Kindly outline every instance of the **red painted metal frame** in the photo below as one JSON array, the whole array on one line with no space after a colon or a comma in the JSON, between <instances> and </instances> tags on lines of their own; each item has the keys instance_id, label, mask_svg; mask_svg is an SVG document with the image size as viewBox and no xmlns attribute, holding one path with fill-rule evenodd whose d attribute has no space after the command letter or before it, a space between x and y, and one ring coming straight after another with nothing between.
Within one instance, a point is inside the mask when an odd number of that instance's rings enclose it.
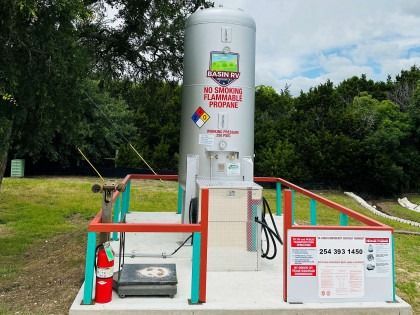
<instances>
[{"instance_id":1,"label":"red painted metal frame","mask_svg":"<svg viewBox=\"0 0 420 315\"><path fill-rule=\"evenodd\" d=\"M389 228L388 226L382 223L348 208L343 206L328 199L318 195L298 186L287 181L281 178L271 177L254 177L254 181L259 182L274 183L279 182L283 185L306 196L319 202L331 208L339 211L360 222L365 224L369 226L375 226Z\"/></svg>"},{"instance_id":2,"label":"red painted metal frame","mask_svg":"<svg viewBox=\"0 0 420 315\"><path fill-rule=\"evenodd\" d=\"M283 179L278 177L254 177L254 182L267 183L276 183L278 182L287 187L321 203L331 208L339 211L360 222L370 226L387 227L385 228L389 229L389 227L382 223L357 212L332 201L294 184ZM177 175L163 175L141 174L128 174L122 182L125 184L131 179L148 180L156 180L175 181L179 180ZM118 197L119 193L117 190L113 195L113 201Z\"/></svg>"},{"instance_id":3,"label":"red painted metal frame","mask_svg":"<svg viewBox=\"0 0 420 315\"><path fill-rule=\"evenodd\" d=\"M273 177L254 177L254 182L267 183L275 183L280 182L283 186L290 188L284 190L284 208L283 253L284 257L283 266L283 299L287 302L287 234L289 229L311 230L386 230L393 231L393 228L350 209L311 192L287 181L281 178ZM188 233L197 232L201 232L200 274L200 280L199 301L202 303L206 302L207 262L208 222L208 213L209 193L208 189L201 190L201 220L199 224L188 224L150 223L100 223L102 210L98 213L90 223L88 227L88 231L93 232L184 232ZM296 191L325 205L349 216L362 223L366 224L366 226L321 226L293 225L292 220L292 190ZM178 175L160 175L138 174L128 174L122 182L125 184L131 179L178 181ZM113 201L117 198L120 192L116 191L113 195Z\"/></svg>"},{"instance_id":4,"label":"red painted metal frame","mask_svg":"<svg viewBox=\"0 0 420 315\"><path fill-rule=\"evenodd\" d=\"M89 232L164 232L178 232L183 233L202 232L201 224L177 224L152 222L144 223L100 223L101 215L102 211L100 211L90 223L88 227Z\"/></svg>"},{"instance_id":5,"label":"red painted metal frame","mask_svg":"<svg viewBox=\"0 0 420 315\"><path fill-rule=\"evenodd\" d=\"M208 188L201 190L201 219L199 224L178 224L153 222L143 223L101 223L102 210L98 212L88 225L88 231L93 232L170 232L190 233L197 232L201 233L200 271L199 300L202 304L206 302L207 263L208 224L208 214L209 192ZM125 184L130 180L135 179L141 179L164 180L175 181L179 178L175 175L152 175L128 174L122 182ZM113 201L117 198L120 192L115 191L113 195Z\"/></svg>"},{"instance_id":6,"label":"red painted metal frame","mask_svg":"<svg viewBox=\"0 0 420 315\"><path fill-rule=\"evenodd\" d=\"M290 228L298 230L309 230L307 229L314 230L371 230L375 231L379 230L380 231L393 231L393 228L389 226L384 225L380 226L326 226L298 225L294 225Z\"/></svg>"}]
</instances>

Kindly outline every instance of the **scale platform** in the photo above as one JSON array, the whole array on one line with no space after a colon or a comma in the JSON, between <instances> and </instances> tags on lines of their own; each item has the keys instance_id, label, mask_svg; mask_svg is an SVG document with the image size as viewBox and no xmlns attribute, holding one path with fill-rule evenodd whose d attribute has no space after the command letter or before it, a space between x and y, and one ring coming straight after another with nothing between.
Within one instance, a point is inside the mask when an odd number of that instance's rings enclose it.
<instances>
[{"instance_id":1,"label":"scale platform","mask_svg":"<svg viewBox=\"0 0 420 315\"><path fill-rule=\"evenodd\" d=\"M120 272L120 278L118 281L118 272L114 273L113 280L113 287L120 297L123 298L129 296L165 296L174 297L177 292L177 283L176 264L124 264Z\"/></svg>"}]
</instances>

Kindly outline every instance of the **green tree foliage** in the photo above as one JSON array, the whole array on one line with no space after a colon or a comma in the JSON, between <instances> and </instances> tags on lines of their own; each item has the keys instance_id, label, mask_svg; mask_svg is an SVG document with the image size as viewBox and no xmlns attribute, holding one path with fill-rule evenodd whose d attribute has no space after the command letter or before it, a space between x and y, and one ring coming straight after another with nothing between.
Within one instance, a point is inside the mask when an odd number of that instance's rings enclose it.
<instances>
[{"instance_id":1,"label":"green tree foliage","mask_svg":"<svg viewBox=\"0 0 420 315\"><path fill-rule=\"evenodd\" d=\"M187 1L171 0L167 1L155 0L103 0L106 4L117 11L115 24L98 23L90 29L91 33L86 36L86 42L96 54L97 67L106 77L117 78L130 78L131 80L142 81L150 79L160 79L181 78L182 73L184 26L187 17L202 5L206 7L213 6L213 3L199 0ZM106 17L104 9L98 12L102 20Z\"/></svg>"},{"instance_id":2,"label":"green tree foliage","mask_svg":"<svg viewBox=\"0 0 420 315\"><path fill-rule=\"evenodd\" d=\"M183 30L186 17L201 5L208 6L213 5L205 1L111 0L94 1L71 0L0 0L0 169L0 185L8 157L23 157L33 162L40 158L50 161L59 161L63 165L81 162L74 146L79 146L95 163L100 164L119 150L118 165L145 168L143 163L128 145L133 144L149 163L157 170L176 170L178 161L181 97L181 90ZM279 92L268 86L259 86L256 90L255 131L255 174L280 176L294 181L339 186L361 192L384 194L420 189L420 67L414 66L385 82L375 82L364 75L347 79L335 86L329 80L294 98L286 88ZM117 13L115 23L107 24L106 6L112 6Z\"/></svg>"},{"instance_id":3,"label":"green tree foliage","mask_svg":"<svg viewBox=\"0 0 420 315\"><path fill-rule=\"evenodd\" d=\"M279 94L271 87L267 86L258 86L256 90L255 132L256 172L261 175L272 176L277 176L279 174L291 180L300 179L304 178L303 169L300 163L300 159L294 144L288 141L294 132L292 121L292 116L294 112L293 100L287 88Z\"/></svg>"},{"instance_id":4,"label":"green tree foliage","mask_svg":"<svg viewBox=\"0 0 420 315\"><path fill-rule=\"evenodd\" d=\"M153 80L149 80L141 84L138 84L127 81L116 83L113 88L116 93L121 93L122 97L126 100L134 114L133 115L134 122L137 127L137 132L130 137L130 140L146 160L150 162L151 166L158 169L167 169L176 170L178 163L179 139L180 130L181 94L181 86L175 82L165 82ZM134 167L144 167L143 163L135 153L126 145L121 150L119 157L119 164Z\"/></svg>"},{"instance_id":5,"label":"green tree foliage","mask_svg":"<svg viewBox=\"0 0 420 315\"><path fill-rule=\"evenodd\" d=\"M99 87L97 81L88 80L84 82L82 103L85 110L83 114L76 123L78 126L78 133L74 134L77 138L70 143L76 143L89 158L96 163L103 163L104 158L113 158L117 149L122 145L126 143L128 138L137 131L134 126L133 113L129 108L125 101L120 97L112 97L109 92ZM68 151L72 151L70 147Z\"/></svg>"},{"instance_id":6,"label":"green tree foliage","mask_svg":"<svg viewBox=\"0 0 420 315\"><path fill-rule=\"evenodd\" d=\"M342 101L348 104L352 103L354 97L359 96L361 93L366 92L373 96L375 99L382 100L386 99L390 88L390 84L383 82L376 82L372 80L367 79L366 75L364 74L359 77L354 76L341 82L337 87L337 92Z\"/></svg>"},{"instance_id":7,"label":"green tree foliage","mask_svg":"<svg viewBox=\"0 0 420 315\"><path fill-rule=\"evenodd\" d=\"M399 105L402 110L406 110L410 103L413 94L417 86L420 79L420 68L415 65L408 70L402 70L400 74L396 76L395 82L393 82L392 87L390 91L389 98L394 102Z\"/></svg>"},{"instance_id":8,"label":"green tree foliage","mask_svg":"<svg viewBox=\"0 0 420 315\"><path fill-rule=\"evenodd\" d=\"M0 75L0 92L2 96L0 110L2 122L2 134L6 136L0 148L0 157L3 157L2 166L9 150L9 145L13 145L13 151L20 155L25 155L35 160L42 155L52 160L60 159L57 147L57 136L67 134L74 130L75 113L79 112L79 96L80 83L86 76L89 70L89 61L85 50L78 42L78 29L83 23L91 18L91 12L85 5L83 1L19 1L3 0L0 7ZM14 100L15 106L11 106L10 98ZM6 138L11 135L10 141Z\"/></svg>"},{"instance_id":9,"label":"green tree foliage","mask_svg":"<svg viewBox=\"0 0 420 315\"><path fill-rule=\"evenodd\" d=\"M64 164L73 158L75 145L80 145L97 160L101 154L109 155L116 145L115 134L110 132L109 124L101 122L98 113L105 112L107 117L113 113L115 121L125 117L128 113L123 101L112 97L103 90L97 91L88 80L100 78L102 83L103 79L128 77L132 80L152 78L167 79L179 77L182 61L182 32L186 15L201 5L212 5L204 1L141 1L111 0L107 1L59 0L55 1L25 0L1 0L0 5L0 104L0 137L0 185L6 164L8 154L36 161L41 157L50 161L59 161ZM118 9L117 26L111 26L105 23L105 3ZM156 144L156 151L163 155L172 150L172 146L163 141ZM97 101L101 110L95 112L86 100L86 94ZM121 138L131 129L129 123L127 129L118 133ZM10 107L10 98L15 105ZM124 128L122 123L119 129Z\"/></svg>"},{"instance_id":10,"label":"green tree foliage","mask_svg":"<svg viewBox=\"0 0 420 315\"><path fill-rule=\"evenodd\" d=\"M362 190L369 189L369 186L375 187L379 191L388 194L394 191L400 191L402 187L408 178L403 170L405 150L401 143L409 136L409 131L410 127L407 115L399 110L398 106L389 100L379 101L368 95L355 98L352 105L349 110L360 130L363 128L362 133L356 141L359 150L358 157L361 158L358 168L359 175L354 184Z\"/></svg>"}]
</instances>

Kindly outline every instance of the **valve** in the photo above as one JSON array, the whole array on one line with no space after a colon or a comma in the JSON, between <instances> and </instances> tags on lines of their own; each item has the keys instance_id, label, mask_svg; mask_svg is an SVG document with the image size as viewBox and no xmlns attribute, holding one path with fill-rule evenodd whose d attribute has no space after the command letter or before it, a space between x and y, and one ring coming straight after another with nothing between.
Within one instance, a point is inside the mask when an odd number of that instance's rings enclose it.
<instances>
[{"instance_id":1,"label":"valve","mask_svg":"<svg viewBox=\"0 0 420 315\"><path fill-rule=\"evenodd\" d=\"M124 183L118 183L110 181L111 182L106 182L102 184L97 184L92 185L92 189L91 187L93 193L98 193L102 192L104 195L104 202L109 203L112 197L112 193L115 191L124 192L126 187Z\"/></svg>"},{"instance_id":2,"label":"valve","mask_svg":"<svg viewBox=\"0 0 420 315\"><path fill-rule=\"evenodd\" d=\"M103 193L102 210L101 223L108 223L112 222L112 207L113 203L112 200L113 192L117 191L124 192L126 187L124 183L118 183L114 181L110 181L100 184L94 184L91 189L93 193ZM109 233L100 233L100 243L104 243L109 240Z\"/></svg>"}]
</instances>

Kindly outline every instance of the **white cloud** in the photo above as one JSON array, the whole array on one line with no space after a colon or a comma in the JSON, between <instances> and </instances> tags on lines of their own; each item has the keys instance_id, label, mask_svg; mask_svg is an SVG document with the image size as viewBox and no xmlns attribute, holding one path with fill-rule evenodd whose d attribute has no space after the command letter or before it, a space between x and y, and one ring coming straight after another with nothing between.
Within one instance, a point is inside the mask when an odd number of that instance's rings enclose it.
<instances>
[{"instance_id":1,"label":"white cloud","mask_svg":"<svg viewBox=\"0 0 420 315\"><path fill-rule=\"evenodd\" d=\"M376 80L386 80L387 74L394 75L414 64L419 64L419 54L407 55L409 48L420 47L420 1L416 0L345 0L341 1L331 0L296 0L292 1L276 0L247 1L243 0L218 0L215 5L221 3L226 7L236 8L240 7L253 16L256 21L257 31L256 83L271 85L277 89L284 88L286 83L292 84L291 90L295 94L330 78L335 84L351 76L365 74ZM319 74L314 77L313 71L309 77L305 71L319 68Z\"/></svg>"}]
</instances>

